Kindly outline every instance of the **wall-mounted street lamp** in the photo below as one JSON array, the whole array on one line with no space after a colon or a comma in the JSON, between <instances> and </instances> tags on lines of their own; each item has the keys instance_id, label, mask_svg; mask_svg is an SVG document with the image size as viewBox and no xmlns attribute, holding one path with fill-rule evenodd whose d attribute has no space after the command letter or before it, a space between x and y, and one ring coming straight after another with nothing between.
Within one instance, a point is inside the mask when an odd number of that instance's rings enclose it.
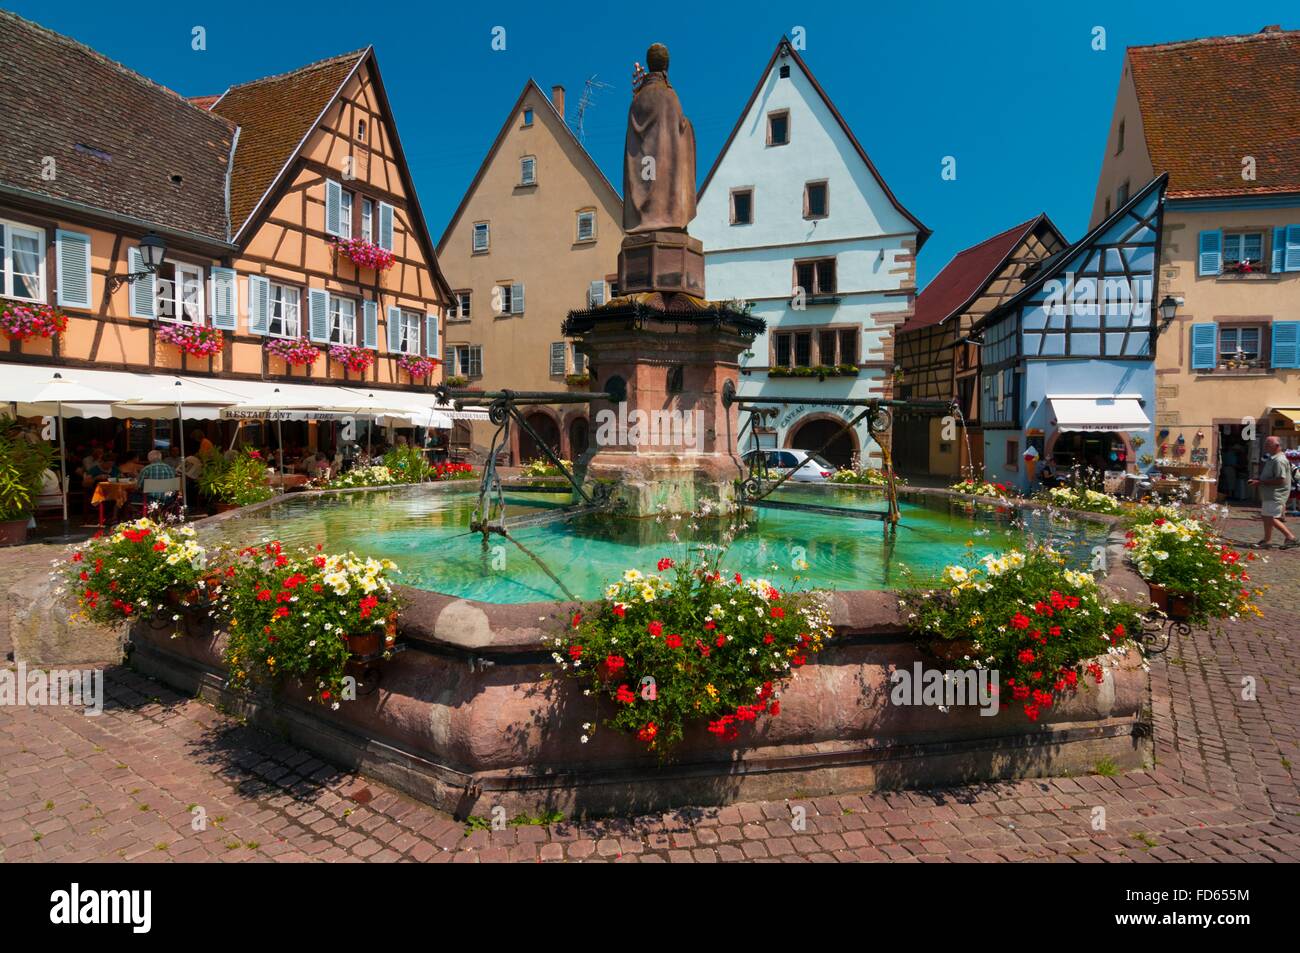
<instances>
[{"instance_id":1,"label":"wall-mounted street lamp","mask_svg":"<svg viewBox=\"0 0 1300 953\"><path fill-rule=\"evenodd\" d=\"M108 275L108 286L110 293L115 291L123 283L132 284L139 279L152 276L162 264L165 258L166 250L166 244L164 240L153 232L149 232L139 241L139 249L143 266L145 270L121 275Z\"/></svg>"},{"instance_id":2,"label":"wall-mounted street lamp","mask_svg":"<svg viewBox=\"0 0 1300 953\"><path fill-rule=\"evenodd\" d=\"M1160 331L1166 330L1175 318L1180 301L1167 294L1158 306L1161 318Z\"/></svg>"}]
</instances>

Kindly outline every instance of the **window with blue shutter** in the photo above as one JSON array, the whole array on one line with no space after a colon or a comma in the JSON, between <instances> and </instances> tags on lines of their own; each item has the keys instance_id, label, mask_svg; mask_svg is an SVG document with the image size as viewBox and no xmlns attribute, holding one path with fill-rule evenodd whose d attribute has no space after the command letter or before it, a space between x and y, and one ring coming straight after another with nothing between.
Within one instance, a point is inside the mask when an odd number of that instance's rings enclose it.
<instances>
[{"instance_id":1,"label":"window with blue shutter","mask_svg":"<svg viewBox=\"0 0 1300 953\"><path fill-rule=\"evenodd\" d=\"M393 250L393 217L394 207L387 203L379 202L379 222L378 243L381 248L391 251Z\"/></svg>"},{"instance_id":2,"label":"window with blue shutter","mask_svg":"<svg viewBox=\"0 0 1300 953\"><path fill-rule=\"evenodd\" d=\"M372 349L378 349L378 332L377 328L378 308L377 302L366 299L363 303L363 346Z\"/></svg>"},{"instance_id":3,"label":"window with blue shutter","mask_svg":"<svg viewBox=\"0 0 1300 953\"><path fill-rule=\"evenodd\" d=\"M224 330L237 330L237 295L236 274L233 269L213 267L211 271L212 286L210 307L213 327Z\"/></svg>"},{"instance_id":4,"label":"window with blue shutter","mask_svg":"<svg viewBox=\"0 0 1300 953\"><path fill-rule=\"evenodd\" d=\"M439 355L439 339L438 316L433 313L428 313L425 320L425 354L436 359Z\"/></svg>"},{"instance_id":5,"label":"window with blue shutter","mask_svg":"<svg viewBox=\"0 0 1300 953\"><path fill-rule=\"evenodd\" d=\"M401 352L401 332L402 316L401 309L397 307L388 307L386 311L386 327L387 349L390 354L397 354Z\"/></svg>"},{"instance_id":6,"label":"window with blue shutter","mask_svg":"<svg viewBox=\"0 0 1300 953\"><path fill-rule=\"evenodd\" d=\"M1193 324L1191 328L1191 353L1193 370L1211 370L1216 366L1217 360L1216 352L1217 344L1217 325L1213 323Z\"/></svg>"},{"instance_id":7,"label":"window with blue shutter","mask_svg":"<svg viewBox=\"0 0 1300 953\"><path fill-rule=\"evenodd\" d=\"M329 318L329 292L322 289L310 289L308 293L309 301L309 337L311 341L321 343L328 343L330 335Z\"/></svg>"},{"instance_id":8,"label":"window with blue shutter","mask_svg":"<svg viewBox=\"0 0 1300 953\"><path fill-rule=\"evenodd\" d=\"M1198 275L1218 275L1221 271L1223 237L1221 231L1217 230L1199 232L1198 253Z\"/></svg>"},{"instance_id":9,"label":"window with blue shutter","mask_svg":"<svg viewBox=\"0 0 1300 953\"><path fill-rule=\"evenodd\" d=\"M248 329L250 334L266 335L268 327L270 306L270 283L267 278L260 276L250 276L247 281L248 309Z\"/></svg>"},{"instance_id":10,"label":"window with blue shutter","mask_svg":"<svg viewBox=\"0 0 1300 953\"><path fill-rule=\"evenodd\" d=\"M91 262L91 238L87 235L58 229L56 234L57 290L57 304L62 307L91 308L92 281Z\"/></svg>"},{"instance_id":11,"label":"window with blue shutter","mask_svg":"<svg viewBox=\"0 0 1300 953\"><path fill-rule=\"evenodd\" d=\"M1284 270L1288 272L1300 271L1300 225L1293 224L1286 226L1284 262Z\"/></svg>"},{"instance_id":12,"label":"window with blue shutter","mask_svg":"<svg viewBox=\"0 0 1300 953\"><path fill-rule=\"evenodd\" d=\"M1282 227L1277 227L1272 230L1272 257L1270 271L1275 274L1285 271L1286 229Z\"/></svg>"},{"instance_id":13,"label":"window with blue shutter","mask_svg":"<svg viewBox=\"0 0 1300 953\"><path fill-rule=\"evenodd\" d=\"M1272 341L1271 366L1275 368L1300 368L1300 321L1273 322L1271 327Z\"/></svg>"},{"instance_id":14,"label":"window with blue shutter","mask_svg":"<svg viewBox=\"0 0 1300 953\"><path fill-rule=\"evenodd\" d=\"M341 221L342 217L343 189L339 182L332 180L326 180L325 232L330 235L341 235L342 231Z\"/></svg>"},{"instance_id":15,"label":"window with blue shutter","mask_svg":"<svg viewBox=\"0 0 1300 953\"><path fill-rule=\"evenodd\" d=\"M156 313L155 292L155 275L149 274L148 276L139 278L129 285L129 314L133 317L154 318ZM145 269L142 255L138 247L131 247L128 252L128 267L132 274L143 272Z\"/></svg>"}]
</instances>

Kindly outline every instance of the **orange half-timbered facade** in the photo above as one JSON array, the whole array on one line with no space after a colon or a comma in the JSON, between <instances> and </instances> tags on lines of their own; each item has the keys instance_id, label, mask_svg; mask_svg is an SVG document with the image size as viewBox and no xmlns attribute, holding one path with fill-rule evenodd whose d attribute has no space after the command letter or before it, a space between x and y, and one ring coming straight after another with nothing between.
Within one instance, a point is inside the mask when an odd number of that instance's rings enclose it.
<instances>
[{"instance_id":1,"label":"orange half-timbered facade","mask_svg":"<svg viewBox=\"0 0 1300 953\"><path fill-rule=\"evenodd\" d=\"M10 128L0 167L0 307L56 308L67 327L51 337L10 333L0 345L0 362L44 369L63 367L211 377L213 382L264 381L426 391L439 381L442 322L451 297L425 224L371 48L189 101L74 41L0 10L0 60L18 73L0 91L0 109ZM167 246L162 265L152 273L145 268L141 240L151 233ZM188 350L176 341L187 336L206 343ZM52 88L76 76L72 89Z\"/></svg>"}]
</instances>

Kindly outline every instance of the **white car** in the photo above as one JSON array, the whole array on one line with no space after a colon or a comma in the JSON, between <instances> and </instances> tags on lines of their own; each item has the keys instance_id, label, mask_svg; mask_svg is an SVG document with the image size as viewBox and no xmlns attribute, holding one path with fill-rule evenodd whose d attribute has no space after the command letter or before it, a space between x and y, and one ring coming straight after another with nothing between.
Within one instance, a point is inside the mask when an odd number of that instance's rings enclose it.
<instances>
[{"instance_id":1,"label":"white car","mask_svg":"<svg viewBox=\"0 0 1300 953\"><path fill-rule=\"evenodd\" d=\"M800 449L753 450L743 456L747 467L757 454L765 454L770 479L780 479L788 471L794 471L787 482L798 482L821 483L829 481L836 468L824 459Z\"/></svg>"}]
</instances>

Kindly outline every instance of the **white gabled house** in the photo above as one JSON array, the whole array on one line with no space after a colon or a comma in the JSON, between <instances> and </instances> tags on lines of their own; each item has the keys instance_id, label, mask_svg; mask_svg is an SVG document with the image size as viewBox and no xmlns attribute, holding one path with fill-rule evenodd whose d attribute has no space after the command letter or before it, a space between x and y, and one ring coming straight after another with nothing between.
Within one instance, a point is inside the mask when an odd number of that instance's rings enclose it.
<instances>
[{"instance_id":1,"label":"white gabled house","mask_svg":"<svg viewBox=\"0 0 1300 953\"><path fill-rule=\"evenodd\" d=\"M796 50L783 37L770 58L750 98L700 190L697 215L689 231L704 243L707 293L711 300L742 300L753 304L752 314L767 320L768 328L741 362L740 393L744 396L775 394L827 398L889 397L892 393L894 331L913 313L916 252L931 232L897 200L844 120ZM840 423L857 415L858 408L789 405L759 434L761 446L816 450L833 440L824 454L832 464L847 465L855 454L863 464L880 465L880 449L869 441L865 422L844 434ZM742 451L751 446L747 431Z\"/></svg>"}]
</instances>

